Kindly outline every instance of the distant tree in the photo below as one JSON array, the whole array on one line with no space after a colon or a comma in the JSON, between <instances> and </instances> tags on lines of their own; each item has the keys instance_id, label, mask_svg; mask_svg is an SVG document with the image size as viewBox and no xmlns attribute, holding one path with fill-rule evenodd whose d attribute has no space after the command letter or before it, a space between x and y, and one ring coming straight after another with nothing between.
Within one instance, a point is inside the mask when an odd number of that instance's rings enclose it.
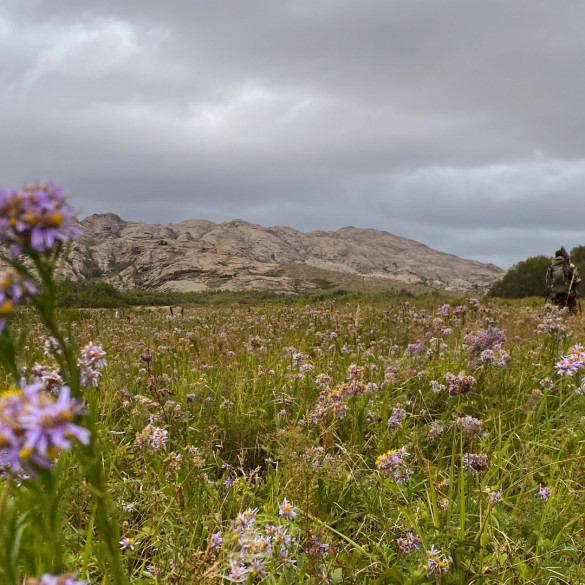
<instances>
[{"instance_id":1,"label":"distant tree","mask_svg":"<svg viewBox=\"0 0 585 585\"><path fill-rule=\"evenodd\" d=\"M95 307L106 308L121 307L127 305L120 292L113 286L100 280L92 280L85 282L73 282L68 279L57 284L57 302L60 307L76 307L91 308Z\"/></svg>"},{"instance_id":2,"label":"distant tree","mask_svg":"<svg viewBox=\"0 0 585 585\"><path fill-rule=\"evenodd\" d=\"M572 262L576 264L585 264L585 246L577 246L572 249L570 253L570 257Z\"/></svg>"},{"instance_id":3,"label":"distant tree","mask_svg":"<svg viewBox=\"0 0 585 585\"><path fill-rule=\"evenodd\" d=\"M585 274L585 246L578 246L571 249L570 256L571 262L575 264L582 279L584 278ZM582 292L583 291L579 291L581 296Z\"/></svg>"},{"instance_id":4,"label":"distant tree","mask_svg":"<svg viewBox=\"0 0 585 585\"><path fill-rule=\"evenodd\" d=\"M486 296L505 298L520 298L540 296L544 296L545 292L545 279L546 271L550 264L551 258L543 255L539 255L520 262L510 268L501 280L493 284L489 290Z\"/></svg>"}]
</instances>

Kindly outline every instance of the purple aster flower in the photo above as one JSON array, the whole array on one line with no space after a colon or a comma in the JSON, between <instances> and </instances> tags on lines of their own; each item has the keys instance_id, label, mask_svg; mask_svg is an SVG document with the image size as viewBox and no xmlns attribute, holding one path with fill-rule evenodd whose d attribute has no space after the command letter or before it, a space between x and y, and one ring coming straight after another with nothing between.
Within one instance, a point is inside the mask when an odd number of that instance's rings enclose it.
<instances>
[{"instance_id":1,"label":"purple aster flower","mask_svg":"<svg viewBox=\"0 0 585 585\"><path fill-rule=\"evenodd\" d=\"M479 419L475 418L471 416L466 416L462 417L458 417L456 421L457 427L465 433L470 436L477 435L481 433L483 421Z\"/></svg>"},{"instance_id":2,"label":"purple aster flower","mask_svg":"<svg viewBox=\"0 0 585 585\"><path fill-rule=\"evenodd\" d=\"M350 364L347 369L347 374L346 378L349 382L349 380L358 380L363 378L364 371L363 367L356 364Z\"/></svg>"},{"instance_id":3,"label":"purple aster flower","mask_svg":"<svg viewBox=\"0 0 585 585\"><path fill-rule=\"evenodd\" d=\"M289 503L285 497L282 504L279 507L279 515L284 517L287 520L293 520L296 515L295 507Z\"/></svg>"},{"instance_id":4,"label":"purple aster flower","mask_svg":"<svg viewBox=\"0 0 585 585\"><path fill-rule=\"evenodd\" d=\"M101 372L97 370L83 364L80 364L80 368L81 386L90 386L97 387L99 384L99 380L101 377Z\"/></svg>"},{"instance_id":5,"label":"purple aster flower","mask_svg":"<svg viewBox=\"0 0 585 585\"><path fill-rule=\"evenodd\" d=\"M44 345L44 355L50 358L54 358L59 355L63 355L63 350L61 346L59 341L54 337L50 336L45 340ZM68 338L64 339L66 345L69 346L70 342Z\"/></svg>"},{"instance_id":6,"label":"purple aster flower","mask_svg":"<svg viewBox=\"0 0 585 585\"><path fill-rule=\"evenodd\" d=\"M443 377L449 384L449 394L451 397L458 396L464 396L470 393L475 386L476 380L474 377L466 375L465 371L462 371L456 376L449 372Z\"/></svg>"},{"instance_id":7,"label":"purple aster flower","mask_svg":"<svg viewBox=\"0 0 585 585\"><path fill-rule=\"evenodd\" d=\"M402 552L409 555L412 550L418 550L422 544L422 539L411 532L409 532L405 538L397 538L397 544Z\"/></svg>"},{"instance_id":8,"label":"purple aster flower","mask_svg":"<svg viewBox=\"0 0 585 585\"><path fill-rule=\"evenodd\" d=\"M423 347L423 346L422 342L418 342L416 343L412 343L407 345L407 347L404 354L408 354L417 355L422 351Z\"/></svg>"},{"instance_id":9,"label":"purple aster flower","mask_svg":"<svg viewBox=\"0 0 585 585\"><path fill-rule=\"evenodd\" d=\"M58 369L51 370L48 366L37 363L35 363L30 372L34 382L38 382L42 384L42 391L58 394L60 391L63 384L63 380Z\"/></svg>"},{"instance_id":10,"label":"purple aster flower","mask_svg":"<svg viewBox=\"0 0 585 585\"><path fill-rule=\"evenodd\" d=\"M443 390L447 388L444 384L442 384L437 380L431 380L429 383L431 389L434 393L438 393Z\"/></svg>"},{"instance_id":11,"label":"purple aster flower","mask_svg":"<svg viewBox=\"0 0 585 585\"><path fill-rule=\"evenodd\" d=\"M325 386L331 382L332 382L332 377L327 374L323 373L319 373L315 378L315 383L320 385Z\"/></svg>"},{"instance_id":12,"label":"purple aster flower","mask_svg":"<svg viewBox=\"0 0 585 585\"><path fill-rule=\"evenodd\" d=\"M493 349L499 346L507 340L506 332L490 325L487 329L480 330L473 333L469 333L465 335L464 340L469 346L469 350L472 356L480 355L484 350Z\"/></svg>"},{"instance_id":13,"label":"purple aster flower","mask_svg":"<svg viewBox=\"0 0 585 585\"><path fill-rule=\"evenodd\" d=\"M221 531L219 531L211 535L210 542L210 549L214 550L218 550L222 548L223 543L223 539L221 535Z\"/></svg>"},{"instance_id":14,"label":"purple aster flower","mask_svg":"<svg viewBox=\"0 0 585 585\"><path fill-rule=\"evenodd\" d=\"M279 567L285 567L294 565L296 562L296 560L291 558L290 556L290 552L287 548L282 548L279 557Z\"/></svg>"},{"instance_id":15,"label":"purple aster flower","mask_svg":"<svg viewBox=\"0 0 585 585\"><path fill-rule=\"evenodd\" d=\"M19 439L9 424L2 424L0 421L0 469L6 468L10 469L16 474L21 473L22 469L19 459L20 446Z\"/></svg>"},{"instance_id":16,"label":"purple aster flower","mask_svg":"<svg viewBox=\"0 0 585 585\"><path fill-rule=\"evenodd\" d=\"M265 525L265 532L267 536L272 539L273 544L280 546L280 550L285 550L292 542L292 538L287 534L286 529L284 529L279 526L269 525Z\"/></svg>"},{"instance_id":17,"label":"purple aster flower","mask_svg":"<svg viewBox=\"0 0 585 585\"><path fill-rule=\"evenodd\" d=\"M486 349L482 351L477 363L478 365L482 365L486 364L490 365L495 363L496 357L494 351L490 349Z\"/></svg>"},{"instance_id":18,"label":"purple aster flower","mask_svg":"<svg viewBox=\"0 0 585 585\"><path fill-rule=\"evenodd\" d=\"M501 501L503 498L503 492L500 490L496 491L492 491L490 489L487 493L487 499L489 503L494 504Z\"/></svg>"},{"instance_id":19,"label":"purple aster flower","mask_svg":"<svg viewBox=\"0 0 585 585\"><path fill-rule=\"evenodd\" d=\"M74 574L68 574L56 575L44 574L39 581L39 585L87 585L87 581L81 580L76 579Z\"/></svg>"},{"instance_id":20,"label":"purple aster flower","mask_svg":"<svg viewBox=\"0 0 585 585\"><path fill-rule=\"evenodd\" d=\"M264 554L271 553L272 549L269 538L265 536L258 536L253 539L253 542L251 548L252 552L259 554Z\"/></svg>"},{"instance_id":21,"label":"purple aster flower","mask_svg":"<svg viewBox=\"0 0 585 585\"><path fill-rule=\"evenodd\" d=\"M545 484L541 483L539 488L538 495L540 497L545 500L545 501L549 499L552 494L552 489Z\"/></svg>"},{"instance_id":22,"label":"purple aster flower","mask_svg":"<svg viewBox=\"0 0 585 585\"><path fill-rule=\"evenodd\" d=\"M451 558L443 555L440 550L436 550L433 545L426 553L427 557L426 569L428 577L438 577L449 570L453 562Z\"/></svg>"},{"instance_id":23,"label":"purple aster flower","mask_svg":"<svg viewBox=\"0 0 585 585\"><path fill-rule=\"evenodd\" d=\"M250 526L255 522L258 511L258 507L253 509L249 508L242 513L238 513L236 517L236 527L241 530Z\"/></svg>"},{"instance_id":24,"label":"purple aster flower","mask_svg":"<svg viewBox=\"0 0 585 585\"><path fill-rule=\"evenodd\" d=\"M452 307L448 304L444 304L438 309L437 313L442 316L448 316L450 312L451 308Z\"/></svg>"},{"instance_id":25,"label":"purple aster flower","mask_svg":"<svg viewBox=\"0 0 585 585\"><path fill-rule=\"evenodd\" d=\"M557 373L562 376L563 375L572 376L581 366L579 362L575 360L573 356L569 354L556 363Z\"/></svg>"},{"instance_id":26,"label":"purple aster flower","mask_svg":"<svg viewBox=\"0 0 585 585\"><path fill-rule=\"evenodd\" d=\"M500 357L497 363L498 367L505 368L507 365L508 361L510 357L509 353L507 351L500 349L499 354L500 352Z\"/></svg>"},{"instance_id":27,"label":"purple aster flower","mask_svg":"<svg viewBox=\"0 0 585 585\"><path fill-rule=\"evenodd\" d=\"M29 282L25 280L14 270L7 270L0 272L0 333L4 329L7 320L14 312L16 306L25 302L31 298L36 292L35 287Z\"/></svg>"},{"instance_id":28,"label":"purple aster flower","mask_svg":"<svg viewBox=\"0 0 585 585\"><path fill-rule=\"evenodd\" d=\"M168 431L159 427L155 427L151 429L150 444L152 451L157 451L161 449L165 449L168 436Z\"/></svg>"},{"instance_id":29,"label":"purple aster flower","mask_svg":"<svg viewBox=\"0 0 585 585\"><path fill-rule=\"evenodd\" d=\"M120 549L121 551L128 550L134 550L135 547L138 546L139 542L137 542L134 538L124 537L119 541Z\"/></svg>"},{"instance_id":30,"label":"purple aster flower","mask_svg":"<svg viewBox=\"0 0 585 585\"><path fill-rule=\"evenodd\" d=\"M391 477L398 483L404 483L412 473L409 469L406 468L405 459L409 455L404 448L399 448L401 449L387 451L385 454L378 456L375 463L378 470L383 477Z\"/></svg>"},{"instance_id":31,"label":"purple aster flower","mask_svg":"<svg viewBox=\"0 0 585 585\"><path fill-rule=\"evenodd\" d=\"M76 439L84 444L88 444L90 435L88 430L72 422L74 417L82 413L83 409L81 404L70 396L70 388L63 386L57 398L42 391L43 383L37 383L4 392L0 397L0 466L7 467L14 475L24 471L34 475L34 465L48 468L61 450L70 449L72 439Z\"/></svg>"},{"instance_id":32,"label":"purple aster flower","mask_svg":"<svg viewBox=\"0 0 585 585\"><path fill-rule=\"evenodd\" d=\"M67 202L67 198L62 188L51 182L45 184L34 184L17 189L8 190L0 188L0 237L3 241L11 246L11 252L15 258L25 248L29 248L41 253L49 252L57 241L65 242L79 238L82 232L74 223L73 209Z\"/></svg>"},{"instance_id":33,"label":"purple aster flower","mask_svg":"<svg viewBox=\"0 0 585 585\"><path fill-rule=\"evenodd\" d=\"M244 581L247 577L247 573L248 571L244 563L238 562L231 566L230 572L226 575L225 579L229 581L238 583Z\"/></svg>"},{"instance_id":34,"label":"purple aster flower","mask_svg":"<svg viewBox=\"0 0 585 585\"><path fill-rule=\"evenodd\" d=\"M107 362L105 358L106 354L101 344L95 344L91 341L81 349L82 359L85 365L97 368L102 368L106 366Z\"/></svg>"},{"instance_id":35,"label":"purple aster flower","mask_svg":"<svg viewBox=\"0 0 585 585\"><path fill-rule=\"evenodd\" d=\"M52 398L40 392L36 392L34 403L30 403L20 419L20 425L27 429L27 438L25 442L25 448L33 449L42 456L50 458L57 451L70 448L72 438L75 438L85 445L89 442L89 431L71 422L74 416L83 412L82 404L70 397L70 390L67 386L63 386L56 401Z\"/></svg>"},{"instance_id":36,"label":"purple aster flower","mask_svg":"<svg viewBox=\"0 0 585 585\"><path fill-rule=\"evenodd\" d=\"M466 453L464 454L460 463L464 470L468 471L479 472L486 472L489 468L489 462L487 456L483 454Z\"/></svg>"},{"instance_id":37,"label":"purple aster flower","mask_svg":"<svg viewBox=\"0 0 585 585\"><path fill-rule=\"evenodd\" d=\"M257 577L263 577L266 573L265 566L263 560L259 558L255 557L251 562L249 566L249 571L252 576Z\"/></svg>"},{"instance_id":38,"label":"purple aster flower","mask_svg":"<svg viewBox=\"0 0 585 585\"><path fill-rule=\"evenodd\" d=\"M401 427L401 422L406 418L407 414L405 410L401 407L395 407L391 416L388 421L387 426L390 431L394 431Z\"/></svg>"}]
</instances>

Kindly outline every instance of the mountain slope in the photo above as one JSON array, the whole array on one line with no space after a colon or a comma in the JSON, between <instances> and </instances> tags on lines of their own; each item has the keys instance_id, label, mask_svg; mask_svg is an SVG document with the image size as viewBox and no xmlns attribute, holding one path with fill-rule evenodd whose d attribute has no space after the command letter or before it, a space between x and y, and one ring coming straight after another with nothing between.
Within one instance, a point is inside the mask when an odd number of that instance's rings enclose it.
<instances>
[{"instance_id":1,"label":"mountain slope","mask_svg":"<svg viewBox=\"0 0 585 585\"><path fill-rule=\"evenodd\" d=\"M80 222L86 237L74 245L65 273L77 280L98 277L122 289L137 287L152 290L198 291L221 289L238 290L267 290L287 292L309 291L339 286L343 275L367 288L370 283L376 289L422 286L451 291L481 294L505 272L495 266L461 258L434 250L416 241L396 236L384 231L346 227L333 232L323 231L301 232L283 225L267 228L238 219L218 224L204 220L188 220L176 224L164 225L125 221L116 215L110 213L89 216Z\"/></svg>"}]
</instances>

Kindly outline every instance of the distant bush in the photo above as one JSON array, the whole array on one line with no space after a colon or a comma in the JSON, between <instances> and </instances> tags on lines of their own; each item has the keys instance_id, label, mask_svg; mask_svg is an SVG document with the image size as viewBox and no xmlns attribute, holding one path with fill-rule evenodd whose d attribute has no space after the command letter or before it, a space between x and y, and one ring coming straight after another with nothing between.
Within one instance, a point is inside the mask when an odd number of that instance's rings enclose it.
<instances>
[{"instance_id":1,"label":"distant bush","mask_svg":"<svg viewBox=\"0 0 585 585\"><path fill-rule=\"evenodd\" d=\"M135 289L121 293L127 304L131 306L179 306L225 304L245 304L279 302L291 296L285 294L266 291L221 291L189 292L159 291L147 291Z\"/></svg>"},{"instance_id":2,"label":"distant bush","mask_svg":"<svg viewBox=\"0 0 585 585\"><path fill-rule=\"evenodd\" d=\"M127 304L119 291L113 286L100 280L94 280L84 283L73 282L70 280L66 280L57 285L57 300L58 306L68 308L108 308L121 307Z\"/></svg>"},{"instance_id":3,"label":"distant bush","mask_svg":"<svg viewBox=\"0 0 585 585\"><path fill-rule=\"evenodd\" d=\"M86 279L91 280L100 278L103 274L103 272L99 265L91 253L86 259L83 267L81 272L85 277Z\"/></svg>"},{"instance_id":4,"label":"distant bush","mask_svg":"<svg viewBox=\"0 0 585 585\"><path fill-rule=\"evenodd\" d=\"M489 290L486 296L514 299L529 297L545 296L545 279L546 271L550 264L551 260L548 256L539 255L520 262L512 267L508 271L501 280L493 284Z\"/></svg>"},{"instance_id":5,"label":"distant bush","mask_svg":"<svg viewBox=\"0 0 585 585\"><path fill-rule=\"evenodd\" d=\"M154 291L135 289L120 292L112 285L97 279L93 279L82 283L65 280L57 285L58 290L57 301L61 308L112 308L128 306L170 306L181 307L201 305L299 303L326 301L332 299L348 302L361 299L374 302L395 299L435 298L441 295L440 291L435 291L416 294L405 289L375 292L361 293L338 289L305 294L297 293L280 293L269 291L236 291L222 290L198 292Z\"/></svg>"}]
</instances>

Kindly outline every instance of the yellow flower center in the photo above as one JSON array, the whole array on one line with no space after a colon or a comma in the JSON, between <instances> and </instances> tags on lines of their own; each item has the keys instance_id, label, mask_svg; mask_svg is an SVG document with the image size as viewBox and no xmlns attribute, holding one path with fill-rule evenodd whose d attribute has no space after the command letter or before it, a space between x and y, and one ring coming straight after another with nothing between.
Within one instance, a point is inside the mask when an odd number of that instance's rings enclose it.
<instances>
[{"instance_id":1,"label":"yellow flower center","mask_svg":"<svg viewBox=\"0 0 585 585\"><path fill-rule=\"evenodd\" d=\"M37 215L32 211L30 210L25 214L24 219L27 224L31 226L37 223Z\"/></svg>"},{"instance_id":2,"label":"yellow flower center","mask_svg":"<svg viewBox=\"0 0 585 585\"><path fill-rule=\"evenodd\" d=\"M0 395L3 398L9 398L13 396L17 397L22 395L22 390L18 389L19 388L10 387L10 388L2 392Z\"/></svg>"},{"instance_id":3,"label":"yellow flower center","mask_svg":"<svg viewBox=\"0 0 585 585\"><path fill-rule=\"evenodd\" d=\"M51 214L50 219L51 223L56 226L60 226L64 223L64 219L61 213L55 212Z\"/></svg>"}]
</instances>

